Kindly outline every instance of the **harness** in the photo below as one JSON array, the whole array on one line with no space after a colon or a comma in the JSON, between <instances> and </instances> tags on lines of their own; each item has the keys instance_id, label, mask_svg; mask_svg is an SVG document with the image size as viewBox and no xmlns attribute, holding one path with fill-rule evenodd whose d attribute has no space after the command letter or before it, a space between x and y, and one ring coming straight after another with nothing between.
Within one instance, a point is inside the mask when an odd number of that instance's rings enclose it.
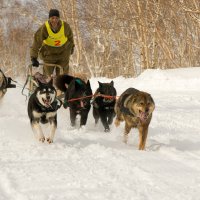
<instances>
[{"instance_id":1,"label":"harness","mask_svg":"<svg viewBox=\"0 0 200 200\"><path fill-rule=\"evenodd\" d=\"M55 99L49 107L47 107L43 106L37 99L37 104L39 105L42 112L46 113L50 112L54 112L58 110L61 106L62 104L61 100L57 99ZM60 106L59 104L60 102Z\"/></svg>"},{"instance_id":2,"label":"harness","mask_svg":"<svg viewBox=\"0 0 200 200\"><path fill-rule=\"evenodd\" d=\"M89 99L93 96L91 95L87 95L84 91L83 96L77 98L73 98L69 99L66 101L65 100L65 105L69 106L69 108L75 108L79 110L79 111L81 110L88 109L86 108L90 107L90 101L86 99ZM78 103L80 104L69 104L76 101L80 102ZM86 101L83 100L85 99Z\"/></svg>"},{"instance_id":3,"label":"harness","mask_svg":"<svg viewBox=\"0 0 200 200\"><path fill-rule=\"evenodd\" d=\"M100 107L104 110L112 110L114 109L115 99L116 101L116 96L105 94L103 94L100 90L100 88L98 88L95 93L94 96L93 100L92 101L93 106L98 109Z\"/></svg>"},{"instance_id":4,"label":"harness","mask_svg":"<svg viewBox=\"0 0 200 200\"><path fill-rule=\"evenodd\" d=\"M87 89L85 88L86 86L84 82L79 78L76 78L72 81L74 81L74 84L78 84L79 87L82 92L79 95L79 97L73 97L74 95L72 92L66 91L65 99L63 105L64 108L70 107L68 108L74 108L79 110L86 109L90 106L90 100L88 100L86 99L91 99L93 95L91 94L87 94ZM77 102L78 100L79 104L77 103L73 104L73 102ZM71 97L69 97L69 92L70 94L72 93ZM86 100L87 101L83 101L85 98ZM74 90L73 92L75 92ZM76 88L76 85L75 86ZM78 95L78 92L77 93Z\"/></svg>"},{"instance_id":5,"label":"harness","mask_svg":"<svg viewBox=\"0 0 200 200\"><path fill-rule=\"evenodd\" d=\"M104 104L102 108L102 109L106 110L110 110L114 109L114 106L106 105ZM94 107L98 109L100 107L95 101L94 99L92 102L92 103ZM113 102L108 103L110 104Z\"/></svg>"}]
</instances>

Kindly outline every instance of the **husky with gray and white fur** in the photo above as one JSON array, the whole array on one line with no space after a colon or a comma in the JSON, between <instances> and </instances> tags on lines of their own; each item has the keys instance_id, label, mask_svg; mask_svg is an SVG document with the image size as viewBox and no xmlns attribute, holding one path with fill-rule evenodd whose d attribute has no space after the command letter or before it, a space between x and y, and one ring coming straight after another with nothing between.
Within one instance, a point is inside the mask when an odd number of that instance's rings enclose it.
<instances>
[{"instance_id":1,"label":"husky with gray and white fur","mask_svg":"<svg viewBox=\"0 0 200 200\"><path fill-rule=\"evenodd\" d=\"M28 115L30 120L31 126L36 137L39 141L44 142L45 140L45 136L42 130L41 124L49 124L51 128L50 132L46 139L47 143L52 143L54 138L55 133L57 126L57 111L61 106L62 105L61 101L56 98L56 90L53 85L53 80L49 81L51 82L46 83L42 83L38 80L38 86L35 90L33 94L30 96L28 104Z\"/></svg>"}]
</instances>

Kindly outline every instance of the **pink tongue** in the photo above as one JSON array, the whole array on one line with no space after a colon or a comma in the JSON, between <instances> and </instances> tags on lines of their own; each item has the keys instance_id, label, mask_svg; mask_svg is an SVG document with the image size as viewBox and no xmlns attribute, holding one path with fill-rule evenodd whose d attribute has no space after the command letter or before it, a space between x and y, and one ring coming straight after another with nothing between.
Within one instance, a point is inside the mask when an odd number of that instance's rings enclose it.
<instances>
[{"instance_id":1,"label":"pink tongue","mask_svg":"<svg viewBox=\"0 0 200 200\"><path fill-rule=\"evenodd\" d=\"M146 113L142 112L141 112L139 116L142 121L146 120L147 118L147 117Z\"/></svg>"},{"instance_id":2,"label":"pink tongue","mask_svg":"<svg viewBox=\"0 0 200 200\"><path fill-rule=\"evenodd\" d=\"M50 106L50 101L46 100L45 103L47 106Z\"/></svg>"},{"instance_id":3,"label":"pink tongue","mask_svg":"<svg viewBox=\"0 0 200 200\"><path fill-rule=\"evenodd\" d=\"M83 107L84 107L84 105L82 101L80 101L80 106Z\"/></svg>"}]
</instances>

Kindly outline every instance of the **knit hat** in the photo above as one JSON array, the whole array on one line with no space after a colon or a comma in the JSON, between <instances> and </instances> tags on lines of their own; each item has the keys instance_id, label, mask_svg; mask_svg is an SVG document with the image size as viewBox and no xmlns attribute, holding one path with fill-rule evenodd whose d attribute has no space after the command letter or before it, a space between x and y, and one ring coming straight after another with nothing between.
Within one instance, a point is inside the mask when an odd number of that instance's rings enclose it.
<instances>
[{"instance_id":1,"label":"knit hat","mask_svg":"<svg viewBox=\"0 0 200 200\"><path fill-rule=\"evenodd\" d=\"M50 9L49 14L49 18L55 16L60 17L59 11L56 9Z\"/></svg>"}]
</instances>

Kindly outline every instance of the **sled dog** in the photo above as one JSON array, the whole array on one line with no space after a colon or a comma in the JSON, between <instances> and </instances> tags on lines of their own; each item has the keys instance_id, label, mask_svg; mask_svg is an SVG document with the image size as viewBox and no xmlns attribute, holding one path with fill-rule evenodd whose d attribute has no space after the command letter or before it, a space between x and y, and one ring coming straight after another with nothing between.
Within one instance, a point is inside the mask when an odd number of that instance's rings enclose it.
<instances>
[{"instance_id":1,"label":"sled dog","mask_svg":"<svg viewBox=\"0 0 200 200\"><path fill-rule=\"evenodd\" d=\"M55 133L57 126L57 111L61 106L61 101L56 99L56 91L54 87L53 86L53 80L51 80L47 83L43 83L38 80L38 86L30 97L28 103L28 115L30 120L31 126L36 137L39 141L43 142L45 141L45 137L42 130L41 124L49 124L51 128L50 133L46 139L47 143L52 143L54 138Z\"/></svg>"},{"instance_id":2,"label":"sled dog","mask_svg":"<svg viewBox=\"0 0 200 200\"><path fill-rule=\"evenodd\" d=\"M7 88L15 88L16 86L15 84L11 84L12 78L10 77L6 77L2 70L0 68L0 99L4 96L7 91Z\"/></svg>"},{"instance_id":3,"label":"sled dog","mask_svg":"<svg viewBox=\"0 0 200 200\"><path fill-rule=\"evenodd\" d=\"M130 88L123 92L117 101L115 108L116 115L115 126L119 126L120 122L125 121L124 136L124 142L127 143L128 135L132 127L133 128L137 128L139 131L139 150L144 150L148 133L148 128L151 121L152 115L153 112L155 108L155 104L153 99L150 94L138 90L134 88Z\"/></svg>"},{"instance_id":4,"label":"sled dog","mask_svg":"<svg viewBox=\"0 0 200 200\"><path fill-rule=\"evenodd\" d=\"M80 115L80 127L85 126L87 122L88 114L90 110L91 106L90 101L92 97L92 92L89 79L87 82L86 82L81 79L80 78L68 75L60 75L56 77L56 79L55 84L57 88L63 92L64 92L64 102L63 104L64 108L65 108L69 107L70 113L70 117L71 125L73 128L76 124L76 119L77 115Z\"/></svg>"},{"instance_id":5,"label":"sled dog","mask_svg":"<svg viewBox=\"0 0 200 200\"><path fill-rule=\"evenodd\" d=\"M114 82L112 81L109 83L104 83L98 82L99 84L99 86L94 95L93 104L93 116L95 120L95 124L97 124L99 120L100 119L104 127L104 131L109 133L110 129L109 125L111 125L115 116L114 107L116 100L116 94L117 94L116 90L114 86Z\"/></svg>"}]
</instances>

